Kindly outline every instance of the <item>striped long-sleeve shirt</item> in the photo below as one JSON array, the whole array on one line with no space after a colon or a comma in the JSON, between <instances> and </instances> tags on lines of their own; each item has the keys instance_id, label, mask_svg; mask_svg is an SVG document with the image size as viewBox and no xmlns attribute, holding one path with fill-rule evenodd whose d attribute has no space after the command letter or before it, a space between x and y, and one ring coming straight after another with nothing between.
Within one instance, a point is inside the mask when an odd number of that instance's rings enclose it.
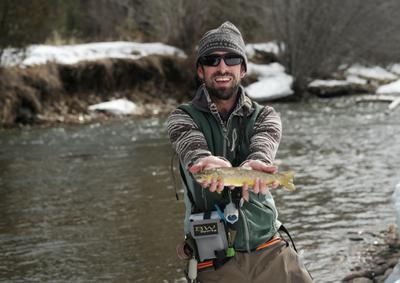
<instances>
[{"instance_id":1,"label":"striped long-sleeve shirt","mask_svg":"<svg viewBox=\"0 0 400 283\"><path fill-rule=\"evenodd\" d=\"M174 149L177 153L182 163L186 168L195 163L199 158L212 155L207 145L206 139L201 131L189 114L178 108L169 115L167 122L167 128L171 143ZM265 106L255 122L253 132L250 138L250 152L246 160L259 160L272 165L280 142L282 129L280 117L276 111L271 107ZM208 93L204 87L200 87L195 97L192 101L194 105L201 109L209 111L212 103ZM244 94L243 88L240 88L240 96L237 102L236 109L241 110L247 106L247 111L253 111L250 98Z\"/></svg>"}]
</instances>

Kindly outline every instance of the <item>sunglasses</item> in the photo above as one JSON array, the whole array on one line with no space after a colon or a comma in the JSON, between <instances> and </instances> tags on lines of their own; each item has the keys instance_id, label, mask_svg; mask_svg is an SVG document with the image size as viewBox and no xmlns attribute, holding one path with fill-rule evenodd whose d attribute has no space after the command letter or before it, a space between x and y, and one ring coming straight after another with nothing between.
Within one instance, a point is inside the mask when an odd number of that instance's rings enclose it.
<instances>
[{"instance_id":1,"label":"sunglasses","mask_svg":"<svg viewBox=\"0 0 400 283\"><path fill-rule=\"evenodd\" d=\"M233 66L238 65L243 63L244 59L239 55L231 53L230 53L222 55L214 54L213 54L206 56L200 58L199 61L202 65L215 67L219 65L221 60L222 59L223 59L226 65L229 66Z\"/></svg>"}]
</instances>

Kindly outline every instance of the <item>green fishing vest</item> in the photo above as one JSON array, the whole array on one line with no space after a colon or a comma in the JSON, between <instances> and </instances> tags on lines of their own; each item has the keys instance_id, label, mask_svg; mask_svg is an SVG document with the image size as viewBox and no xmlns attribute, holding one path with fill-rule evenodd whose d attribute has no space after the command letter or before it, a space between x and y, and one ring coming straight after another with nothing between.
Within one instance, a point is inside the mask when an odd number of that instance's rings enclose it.
<instances>
[{"instance_id":1,"label":"green fishing vest","mask_svg":"<svg viewBox=\"0 0 400 283\"><path fill-rule=\"evenodd\" d=\"M190 115L205 137L209 149L214 156L222 156L229 160L234 167L239 165L246 160L249 153L250 140L253 130L255 122L262 109L257 103L253 102L254 111L246 117L239 116L232 113L224 132L221 122L211 113L200 110L191 104L183 104L178 107ZM245 201L239 209L239 220L234 224L227 224L233 229L237 231L234 244L235 249L245 251L255 250L257 246L267 241L275 235L280 225L277 219L277 212L274 201L270 193L263 195L250 192L249 202ZM215 203L223 210L225 205L229 202L228 191L225 189L222 194L211 192L207 189L203 189L193 178L191 174L184 168L180 165L180 171L185 187L184 193L186 209L185 224L185 234L189 233L189 218L191 213L207 212L216 210ZM233 198L240 199L241 195L241 188L236 188L232 193Z\"/></svg>"}]
</instances>

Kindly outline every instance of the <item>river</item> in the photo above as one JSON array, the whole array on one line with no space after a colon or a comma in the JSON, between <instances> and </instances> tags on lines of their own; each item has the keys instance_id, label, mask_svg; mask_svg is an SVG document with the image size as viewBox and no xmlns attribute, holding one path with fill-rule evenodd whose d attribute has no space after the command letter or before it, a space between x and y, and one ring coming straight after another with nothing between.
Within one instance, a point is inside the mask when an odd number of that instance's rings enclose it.
<instances>
[{"instance_id":1,"label":"river","mask_svg":"<svg viewBox=\"0 0 400 283\"><path fill-rule=\"evenodd\" d=\"M181 199L176 201L170 168L171 150L163 118L129 119L80 126L62 125L46 128L0 129L0 282L182 282L182 264L175 255L175 246L182 237L182 225L183 211L182 192L178 189ZM272 104L282 115L284 133L277 157L279 168L295 170L298 190L292 193L280 189L273 193L282 221L292 233L302 257L317 282L338 282L349 272L350 268L362 262L361 252L375 239L371 234L387 229L388 225L395 222L395 212L390 198L400 177L400 109L385 115L386 103L355 103L354 98L337 98L328 100L316 99L307 104L283 103Z\"/></svg>"}]
</instances>

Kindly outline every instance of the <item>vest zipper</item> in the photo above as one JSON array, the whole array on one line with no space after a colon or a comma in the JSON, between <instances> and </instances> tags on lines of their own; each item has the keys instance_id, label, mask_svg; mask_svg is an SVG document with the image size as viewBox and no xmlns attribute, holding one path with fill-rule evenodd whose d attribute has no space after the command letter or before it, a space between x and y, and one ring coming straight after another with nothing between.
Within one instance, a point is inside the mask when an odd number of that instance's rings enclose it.
<instances>
[{"instance_id":1,"label":"vest zipper","mask_svg":"<svg viewBox=\"0 0 400 283\"><path fill-rule=\"evenodd\" d=\"M227 154L226 150L227 146L227 140L229 144L228 131L228 130L221 118L218 112L218 110L215 104L213 103L210 105L210 109L213 116L217 121L219 124L222 130L223 136L223 157L226 158ZM228 127L231 119L233 112L230 117L228 119Z\"/></svg>"},{"instance_id":2,"label":"vest zipper","mask_svg":"<svg viewBox=\"0 0 400 283\"><path fill-rule=\"evenodd\" d=\"M232 118L235 114L236 110L233 111L229 117L227 122L227 126L224 124L218 112L216 105L213 102L210 106L210 110L215 119L219 122L220 126L222 129L224 141L223 142L223 157L227 158L226 157L226 152L227 146L226 141L227 143L227 140L229 145L229 141L228 132ZM243 219L244 233L245 242L247 251L250 252L250 237L249 232L248 221L246 216L239 206L238 210L240 214Z\"/></svg>"},{"instance_id":3,"label":"vest zipper","mask_svg":"<svg viewBox=\"0 0 400 283\"><path fill-rule=\"evenodd\" d=\"M207 197L205 193L205 190L203 189L201 190L202 194L202 197L204 201L204 203L205 211L206 211L208 210Z\"/></svg>"}]
</instances>

